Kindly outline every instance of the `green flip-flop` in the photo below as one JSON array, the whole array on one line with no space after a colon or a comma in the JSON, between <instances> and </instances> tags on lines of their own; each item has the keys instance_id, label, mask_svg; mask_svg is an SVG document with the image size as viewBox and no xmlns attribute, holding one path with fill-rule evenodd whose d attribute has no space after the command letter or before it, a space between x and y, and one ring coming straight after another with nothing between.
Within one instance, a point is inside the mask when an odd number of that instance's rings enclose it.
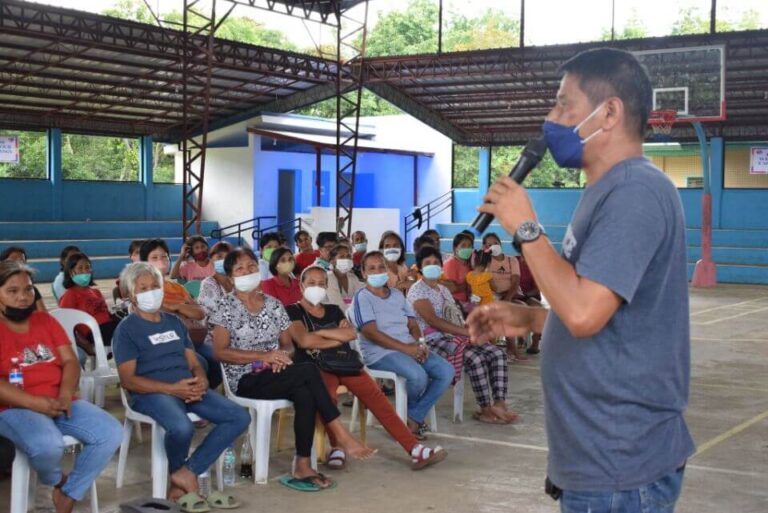
<instances>
[{"instance_id":1,"label":"green flip-flop","mask_svg":"<svg viewBox=\"0 0 768 513\"><path fill-rule=\"evenodd\" d=\"M209 506L215 509L236 509L241 505L233 496L229 495L223 493L218 491L213 491L207 498L207 502Z\"/></svg>"},{"instance_id":2,"label":"green flip-flop","mask_svg":"<svg viewBox=\"0 0 768 513\"><path fill-rule=\"evenodd\" d=\"M191 492L182 496L176 500L176 503L184 513L207 513L212 510L206 500L196 493Z\"/></svg>"},{"instance_id":3,"label":"green flip-flop","mask_svg":"<svg viewBox=\"0 0 768 513\"><path fill-rule=\"evenodd\" d=\"M319 477L322 479L328 479L322 474L319 473L315 475L300 479L287 474L279 478L277 482L290 489L303 492L317 492L336 488L337 484L334 480L329 486L324 488L313 481L315 478Z\"/></svg>"}]
</instances>

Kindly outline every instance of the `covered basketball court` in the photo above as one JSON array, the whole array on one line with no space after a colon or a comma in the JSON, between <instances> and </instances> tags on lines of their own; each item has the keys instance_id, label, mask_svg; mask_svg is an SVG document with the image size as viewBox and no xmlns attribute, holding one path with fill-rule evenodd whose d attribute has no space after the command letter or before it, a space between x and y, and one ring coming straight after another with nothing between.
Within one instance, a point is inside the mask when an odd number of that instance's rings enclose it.
<instances>
[{"instance_id":1,"label":"covered basketball court","mask_svg":"<svg viewBox=\"0 0 768 513\"><path fill-rule=\"evenodd\" d=\"M0 128L47 129L51 138L55 171L56 139L62 129L84 133L140 136L146 145L154 139L178 142L185 136L200 136L201 125L185 121L178 108L187 102L181 87L190 87L189 96L209 94L208 131L265 111L284 112L336 95L337 67L333 61L239 44L218 45L208 83L200 84L174 67L184 46L154 27L13 0L0 4ZM656 75L656 110L673 111L677 123L655 143L693 143L701 162L707 160L701 189L680 189L689 221L690 267L709 251L722 276L765 277L768 267L768 193L758 189L728 189L725 152L729 143L747 144L768 139L768 30L613 42L612 46L636 51ZM337 475L338 489L318 494L298 494L281 487L273 480L290 469L292 450L272 451L269 485L259 486L240 481L233 492L245 503L240 511L347 512L367 511L552 512L558 508L543 492L547 451L537 359L511 364L509 401L523 419L512 427L489 426L473 422L451 423L451 394L446 394L438 408L438 431L429 437L450 451L446 463L421 473L410 472L404 454L380 428L369 430L369 443L380 450L373 462L356 463ZM768 510L768 452L768 319L768 289L753 285L721 285L691 291L692 379L688 418L699 452L690 460L678 513L762 513ZM480 187L452 191L453 224L440 227L444 238L466 226L490 181L493 147L523 143L537 134L558 86L557 65L577 52L606 42L375 59L350 64L348 70L367 88L461 144L481 146ZM63 182L55 173L47 183L0 184L2 222L24 208L47 209L35 223L49 222L71 207L68 197L86 186ZM144 444L133 442L125 487L116 490L114 461L98 481L101 511L117 511L121 502L149 495L149 437L146 431ZM116 211L139 205L146 217L160 197L178 211L187 211L181 186L173 190L152 186L151 161L139 190L130 192L129 201L103 184L87 193ZM558 233L578 198L578 190L538 190L531 193L544 219ZM111 391L105 408L122 418L119 395ZM40 487L36 503L41 509L49 504L49 491ZM10 480L0 481L0 497L10 497ZM471 393L466 393L466 412L475 406ZM0 500L0 513L8 511L8 500ZM112 279L98 284L111 292ZM39 208L23 200L35 197Z\"/></svg>"}]
</instances>

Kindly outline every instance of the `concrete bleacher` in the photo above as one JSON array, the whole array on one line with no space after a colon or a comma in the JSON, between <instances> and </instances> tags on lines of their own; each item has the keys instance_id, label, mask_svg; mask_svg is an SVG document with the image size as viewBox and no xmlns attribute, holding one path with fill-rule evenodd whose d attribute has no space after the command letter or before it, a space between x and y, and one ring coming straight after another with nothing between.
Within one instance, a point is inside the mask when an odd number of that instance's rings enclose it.
<instances>
[{"instance_id":1,"label":"concrete bleacher","mask_svg":"<svg viewBox=\"0 0 768 513\"><path fill-rule=\"evenodd\" d=\"M37 270L36 282L51 282L59 271L59 256L63 246L76 245L92 259L95 279L115 278L128 262L127 250L131 241L135 239L162 238L166 241L173 256L179 253L183 241L181 237L182 229L182 221L124 221L68 222L0 222L0 251L9 246L20 246L25 248L30 266ZM207 237L211 230L218 228L218 222L202 222L201 232Z\"/></svg>"},{"instance_id":2,"label":"concrete bleacher","mask_svg":"<svg viewBox=\"0 0 768 513\"><path fill-rule=\"evenodd\" d=\"M713 230L713 243L712 256L717 266L717 278L719 282L726 283L759 284L768 285L768 230ZM701 258L701 230L697 228L687 228L687 253L689 280L692 276L696 261ZM437 224L437 229L441 235L441 251L445 254L452 253L452 239L456 234L469 227L468 223ZM486 232L494 232L500 236L505 254L516 255L511 243L513 237L497 224L492 224ZM544 225L548 235L558 252L567 227L562 225ZM477 239L475 245L478 249L482 242Z\"/></svg>"}]
</instances>

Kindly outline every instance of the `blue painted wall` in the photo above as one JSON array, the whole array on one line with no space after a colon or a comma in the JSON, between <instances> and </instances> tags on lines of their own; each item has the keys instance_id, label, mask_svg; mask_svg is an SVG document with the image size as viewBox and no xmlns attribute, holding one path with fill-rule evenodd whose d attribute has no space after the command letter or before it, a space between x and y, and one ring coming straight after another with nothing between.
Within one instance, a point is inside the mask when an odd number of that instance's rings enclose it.
<instances>
[{"instance_id":1,"label":"blue painted wall","mask_svg":"<svg viewBox=\"0 0 768 513\"><path fill-rule=\"evenodd\" d=\"M401 223L400 230L404 231L402 218L413 210L414 204L414 157L405 155L360 152L358 156L355 198L355 206L365 208L391 208L400 210ZM315 180L316 158L315 154L263 150L258 139L254 145L254 189L253 193L254 209L254 217L276 215L277 211L278 169L292 169L299 170L301 174L301 206L297 208L297 212L308 212L316 202L316 191ZM336 180L335 171L336 163L334 155L322 155L321 162L323 173L321 177L322 185L330 194L322 200L323 206L334 207L336 203ZM429 158L419 157L419 180L429 179L429 175L422 170L426 164L429 170ZM434 198L419 198L419 201L427 201Z\"/></svg>"},{"instance_id":2,"label":"blue painted wall","mask_svg":"<svg viewBox=\"0 0 768 513\"><path fill-rule=\"evenodd\" d=\"M145 196L147 192L142 183L67 181L62 181L60 197L55 198L55 189L49 180L29 180L1 179L0 184L0 221L101 220L176 220L181 218L182 185L162 184L153 185L151 190L154 194L150 210L145 217ZM54 214L54 202L57 198L61 205L61 216L58 220Z\"/></svg>"}]
</instances>

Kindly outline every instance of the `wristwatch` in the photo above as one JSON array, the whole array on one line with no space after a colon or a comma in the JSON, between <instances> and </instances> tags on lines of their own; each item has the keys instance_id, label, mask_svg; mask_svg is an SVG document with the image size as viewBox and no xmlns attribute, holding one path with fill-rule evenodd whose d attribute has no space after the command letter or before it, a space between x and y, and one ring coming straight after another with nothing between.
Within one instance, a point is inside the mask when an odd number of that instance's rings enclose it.
<instances>
[{"instance_id":1,"label":"wristwatch","mask_svg":"<svg viewBox=\"0 0 768 513\"><path fill-rule=\"evenodd\" d=\"M522 254L522 244L532 242L536 240L541 236L546 234L543 226L535 221L526 221L520 224L514 235L513 242L513 246L518 253Z\"/></svg>"}]
</instances>

